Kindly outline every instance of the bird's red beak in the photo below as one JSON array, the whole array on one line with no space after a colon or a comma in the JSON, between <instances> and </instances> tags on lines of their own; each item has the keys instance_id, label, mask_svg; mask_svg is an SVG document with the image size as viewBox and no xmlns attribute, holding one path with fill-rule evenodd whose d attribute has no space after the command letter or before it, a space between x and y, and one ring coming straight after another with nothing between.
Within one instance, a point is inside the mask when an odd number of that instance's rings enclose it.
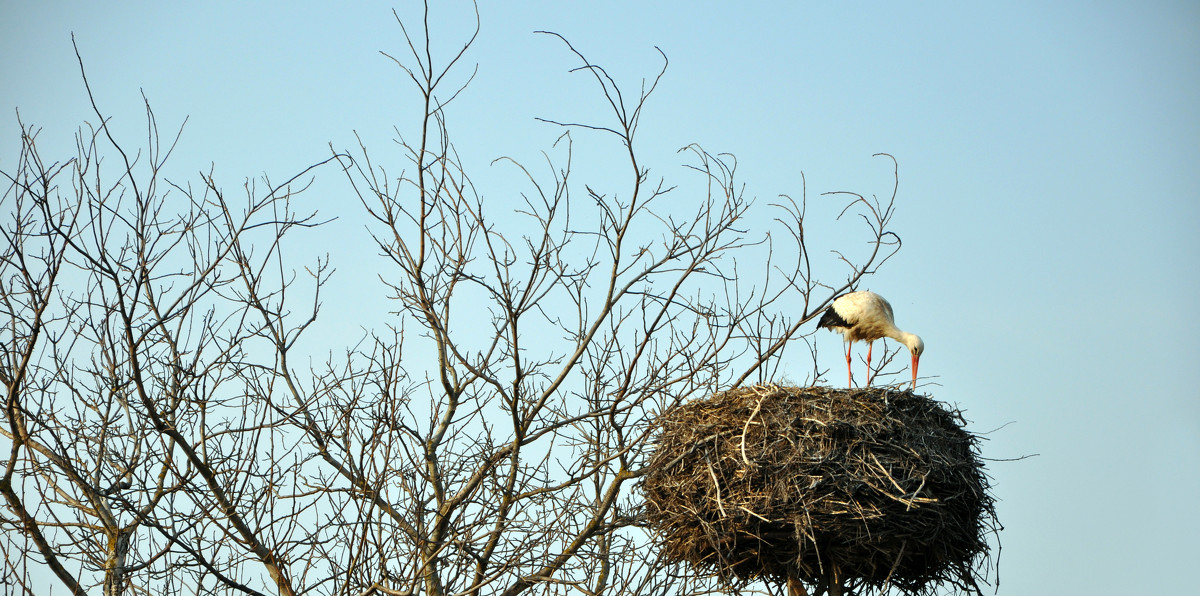
<instances>
[{"instance_id":1,"label":"bird's red beak","mask_svg":"<svg viewBox=\"0 0 1200 596\"><path fill-rule=\"evenodd\" d=\"M919 356L913 353L911 366L913 379L912 382L912 388L915 389L918 371Z\"/></svg>"}]
</instances>

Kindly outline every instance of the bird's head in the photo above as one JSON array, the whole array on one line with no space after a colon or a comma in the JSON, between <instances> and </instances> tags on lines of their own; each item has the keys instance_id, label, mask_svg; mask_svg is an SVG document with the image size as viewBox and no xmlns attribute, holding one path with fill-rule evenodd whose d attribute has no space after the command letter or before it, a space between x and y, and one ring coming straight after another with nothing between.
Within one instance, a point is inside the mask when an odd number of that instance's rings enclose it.
<instances>
[{"instance_id":1,"label":"bird's head","mask_svg":"<svg viewBox=\"0 0 1200 596\"><path fill-rule=\"evenodd\" d=\"M924 344L920 336L912 335L910 340L907 344L907 346L915 357L919 358L924 350Z\"/></svg>"}]
</instances>

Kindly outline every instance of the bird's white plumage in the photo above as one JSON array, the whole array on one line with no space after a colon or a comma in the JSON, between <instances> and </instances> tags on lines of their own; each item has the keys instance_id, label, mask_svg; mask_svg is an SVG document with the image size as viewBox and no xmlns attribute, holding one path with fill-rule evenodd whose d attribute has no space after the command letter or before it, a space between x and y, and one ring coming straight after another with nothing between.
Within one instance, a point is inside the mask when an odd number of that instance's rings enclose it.
<instances>
[{"instance_id":1,"label":"bird's white plumage","mask_svg":"<svg viewBox=\"0 0 1200 596\"><path fill-rule=\"evenodd\" d=\"M831 329L842 334L847 342L847 359L848 373L852 385L852 373L850 373L850 345L856 341L865 341L870 345L873 341L884 338L891 338L905 345L912 353L913 386L915 386L918 360L924 348L923 342L919 336L904 331L895 326L893 309L888 301L878 294L868 291L858 291L843 295L835 299L820 320L817 326ZM870 364L870 348L868 354L868 369ZM868 386L870 381L870 371L868 370Z\"/></svg>"}]
</instances>

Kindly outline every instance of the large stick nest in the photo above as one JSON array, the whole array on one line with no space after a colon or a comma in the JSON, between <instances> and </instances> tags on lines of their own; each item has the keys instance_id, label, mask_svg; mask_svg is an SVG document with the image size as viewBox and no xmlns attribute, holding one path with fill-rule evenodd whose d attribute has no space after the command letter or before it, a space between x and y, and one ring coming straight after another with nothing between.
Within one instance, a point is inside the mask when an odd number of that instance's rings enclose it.
<instances>
[{"instance_id":1,"label":"large stick nest","mask_svg":"<svg viewBox=\"0 0 1200 596\"><path fill-rule=\"evenodd\" d=\"M782 582L790 576L823 591L835 578L858 594L896 587L910 594L931 593L940 583L976 593L991 562L986 534L998 530L990 488L978 452L978 438L965 430L961 414L926 396L893 389L839 390L819 387L793 388L770 385L740 388L679 405L663 414L656 450L643 484L648 518L658 534L667 557L736 584L758 579Z\"/></svg>"}]
</instances>

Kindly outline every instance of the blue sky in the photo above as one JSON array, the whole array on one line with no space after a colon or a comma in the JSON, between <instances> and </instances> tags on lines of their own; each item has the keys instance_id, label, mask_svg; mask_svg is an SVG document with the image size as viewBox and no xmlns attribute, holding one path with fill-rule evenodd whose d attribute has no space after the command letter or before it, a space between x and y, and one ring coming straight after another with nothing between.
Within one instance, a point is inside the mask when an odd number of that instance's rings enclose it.
<instances>
[{"instance_id":1,"label":"blue sky","mask_svg":"<svg viewBox=\"0 0 1200 596\"><path fill-rule=\"evenodd\" d=\"M1200 396L1193 371L1200 352L1200 267L1200 5L1194 2L758 3L731 11L727 2L486 3L481 7L482 33L466 60L480 69L450 120L458 147L484 189L504 179L487 165L502 154L534 163L562 131L534 117L596 122L604 109L589 79L566 72L576 63L561 44L535 30L560 32L631 91L660 68L659 46L671 63L643 118L639 149L659 176L677 176L683 159L675 150L689 143L736 155L747 193L765 204L783 192L799 197L803 170L811 199L832 189L890 194L890 163L871 154L891 152L901 164L896 229L904 249L865 285L892 300L900 327L921 334L927 345L921 368L931 394L964 409L975 431L989 431L984 455L1002 460L1037 453L1037 458L990 464L1004 530L1000 594L1186 593L1193 585L1184 574L1200 556L1195 496L1200 490ZM409 126L415 98L402 74L380 53L405 51L389 3L208 3L177 8L163 3L4 2L0 7L0 168L11 168L18 148L16 107L25 122L41 126L43 150L69 151L77 124L91 119L70 42L74 32L99 104L131 143L144 138L141 92L150 100L163 130L189 119L173 163L182 178L212 167L228 187L265 173L280 181L362 136L370 147L386 153L395 126ZM474 23L461 1L434 5L431 17L444 50L459 46ZM356 208L336 175L316 187L325 214ZM619 149L601 135L581 135L577 158L603 164ZM817 335L833 384L841 384L837 335ZM362 233L341 221L327 231L348 252Z\"/></svg>"}]
</instances>

